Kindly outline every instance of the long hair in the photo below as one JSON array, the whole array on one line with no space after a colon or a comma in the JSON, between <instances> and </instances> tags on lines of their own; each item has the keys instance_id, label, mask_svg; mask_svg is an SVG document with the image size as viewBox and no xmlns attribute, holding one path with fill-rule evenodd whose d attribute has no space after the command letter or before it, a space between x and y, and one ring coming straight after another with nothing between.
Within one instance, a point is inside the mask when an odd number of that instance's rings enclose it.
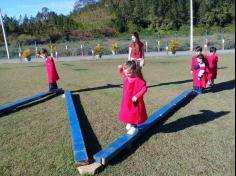
<instances>
[{"instance_id":1,"label":"long hair","mask_svg":"<svg viewBox=\"0 0 236 176\"><path fill-rule=\"evenodd\" d=\"M194 51L197 52L202 52L202 47L201 46L197 46Z\"/></svg>"},{"instance_id":2,"label":"long hair","mask_svg":"<svg viewBox=\"0 0 236 176\"><path fill-rule=\"evenodd\" d=\"M48 56L48 52L47 49L43 48L42 47L41 53L43 54L47 54Z\"/></svg>"},{"instance_id":3,"label":"long hair","mask_svg":"<svg viewBox=\"0 0 236 176\"><path fill-rule=\"evenodd\" d=\"M133 32L132 34L136 39L138 45L138 49L140 52L141 48L141 43L140 38L138 32ZM134 41L133 44L133 49L135 45L134 46Z\"/></svg>"},{"instance_id":4,"label":"long hair","mask_svg":"<svg viewBox=\"0 0 236 176\"><path fill-rule=\"evenodd\" d=\"M214 47L211 47L210 49L210 53L216 52L218 50Z\"/></svg>"},{"instance_id":5,"label":"long hair","mask_svg":"<svg viewBox=\"0 0 236 176\"><path fill-rule=\"evenodd\" d=\"M125 62L123 66L124 68L125 69L132 70L137 76L138 77L143 80L145 81L143 77L143 75L141 71L141 68L137 66L137 63L133 60L129 60Z\"/></svg>"}]
</instances>

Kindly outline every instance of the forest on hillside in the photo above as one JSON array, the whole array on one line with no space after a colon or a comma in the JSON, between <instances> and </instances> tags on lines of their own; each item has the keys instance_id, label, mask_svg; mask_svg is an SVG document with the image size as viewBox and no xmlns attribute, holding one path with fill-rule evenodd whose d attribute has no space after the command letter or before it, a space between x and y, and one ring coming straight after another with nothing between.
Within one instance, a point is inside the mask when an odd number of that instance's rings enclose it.
<instances>
[{"instance_id":1,"label":"forest on hillside","mask_svg":"<svg viewBox=\"0 0 236 176\"><path fill-rule=\"evenodd\" d=\"M10 45L13 45L17 43L27 44L31 44L36 41L39 43L51 42L80 40L99 37L113 37L118 35L135 31L150 33L158 33L165 34L166 31L179 31L183 33L189 33L190 15L190 0L97 0L80 0L75 2L72 12L67 16L57 14L46 7L42 8L35 17L21 16L17 19L14 17L3 16L4 25ZM193 0L194 21L194 25L198 32L202 32L206 30L211 31L222 31L230 33L235 33L235 0ZM5 44L2 37L0 39L0 45ZM2 36L2 30L0 30L0 35Z\"/></svg>"}]
</instances>

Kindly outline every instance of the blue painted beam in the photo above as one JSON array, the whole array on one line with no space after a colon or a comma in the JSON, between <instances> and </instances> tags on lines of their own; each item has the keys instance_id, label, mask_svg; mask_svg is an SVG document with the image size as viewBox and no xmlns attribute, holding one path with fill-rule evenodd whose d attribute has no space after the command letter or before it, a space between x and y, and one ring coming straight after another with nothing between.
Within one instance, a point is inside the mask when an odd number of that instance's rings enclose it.
<instances>
[{"instance_id":1,"label":"blue painted beam","mask_svg":"<svg viewBox=\"0 0 236 176\"><path fill-rule=\"evenodd\" d=\"M34 101L44 97L51 94L56 93L61 93L64 91L61 89L56 90L51 92L42 92L37 94L33 96L28 97L12 102L11 103L0 106L0 112L8 111L17 107L18 106Z\"/></svg>"},{"instance_id":2,"label":"blue painted beam","mask_svg":"<svg viewBox=\"0 0 236 176\"><path fill-rule=\"evenodd\" d=\"M148 117L147 121L142 124L138 125L139 132L138 130L134 135L129 135L126 133L120 136L116 139L110 144L102 150L97 153L93 156L95 162L105 165L121 151L129 146L134 140L138 138L141 133L143 133L152 126L163 117L169 113L176 106L180 105L181 101L182 102L188 97L192 95L192 89L187 89L181 93L171 101L160 109L156 111L151 115Z\"/></svg>"},{"instance_id":3,"label":"blue painted beam","mask_svg":"<svg viewBox=\"0 0 236 176\"><path fill-rule=\"evenodd\" d=\"M124 134L120 136L104 149L95 154L93 157L96 162L101 164L104 165L120 152L122 150L128 146L132 142L140 135L140 132L138 131L132 135L127 135L129 134L125 133Z\"/></svg>"},{"instance_id":4,"label":"blue painted beam","mask_svg":"<svg viewBox=\"0 0 236 176\"><path fill-rule=\"evenodd\" d=\"M70 91L65 91L65 97L67 110L68 114L68 118L70 126L71 131L72 145L73 150L74 154L74 160L79 163L80 161L81 163L89 160L88 157L84 141L80 125L77 115L75 107L73 101L72 95Z\"/></svg>"},{"instance_id":5,"label":"blue painted beam","mask_svg":"<svg viewBox=\"0 0 236 176\"><path fill-rule=\"evenodd\" d=\"M187 89L183 91L176 97L168 103L159 109L149 116L147 120L142 124L138 125L138 128L143 132L147 131L147 130L157 122L163 117L172 111L175 107L180 105L181 103L189 97L193 95L193 93L192 89Z\"/></svg>"}]
</instances>

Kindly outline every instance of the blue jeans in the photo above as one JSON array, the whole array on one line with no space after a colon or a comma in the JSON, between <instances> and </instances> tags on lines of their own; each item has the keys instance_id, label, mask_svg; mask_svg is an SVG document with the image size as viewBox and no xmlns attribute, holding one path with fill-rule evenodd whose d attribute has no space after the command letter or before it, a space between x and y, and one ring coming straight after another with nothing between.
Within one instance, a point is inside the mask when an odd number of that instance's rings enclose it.
<instances>
[{"instance_id":1,"label":"blue jeans","mask_svg":"<svg viewBox=\"0 0 236 176\"><path fill-rule=\"evenodd\" d=\"M193 86L194 93L195 92L198 94L202 94L203 92L203 88L201 87Z\"/></svg>"}]
</instances>

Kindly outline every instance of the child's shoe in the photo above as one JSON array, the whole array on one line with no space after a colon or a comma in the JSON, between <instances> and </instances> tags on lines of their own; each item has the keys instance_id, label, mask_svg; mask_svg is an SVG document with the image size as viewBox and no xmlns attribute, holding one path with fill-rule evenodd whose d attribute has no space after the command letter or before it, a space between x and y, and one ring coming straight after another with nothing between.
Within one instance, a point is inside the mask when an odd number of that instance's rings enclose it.
<instances>
[{"instance_id":1,"label":"child's shoe","mask_svg":"<svg viewBox=\"0 0 236 176\"><path fill-rule=\"evenodd\" d=\"M133 126L132 125L128 123L126 126L126 130L131 130L129 129Z\"/></svg>"},{"instance_id":2,"label":"child's shoe","mask_svg":"<svg viewBox=\"0 0 236 176\"><path fill-rule=\"evenodd\" d=\"M133 126L129 129L131 130L128 130L127 134L132 135L134 134L139 130L135 127Z\"/></svg>"}]
</instances>

